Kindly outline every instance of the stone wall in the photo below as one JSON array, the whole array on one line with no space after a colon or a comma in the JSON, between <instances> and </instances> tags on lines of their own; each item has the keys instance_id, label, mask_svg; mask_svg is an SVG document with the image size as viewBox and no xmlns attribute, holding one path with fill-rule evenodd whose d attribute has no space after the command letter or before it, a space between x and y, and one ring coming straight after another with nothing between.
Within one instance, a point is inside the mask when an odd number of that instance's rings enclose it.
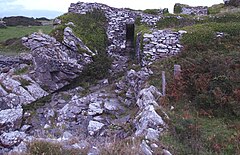
<instances>
[{"instance_id":1,"label":"stone wall","mask_svg":"<svg viewBox=\"0 0 240 155\"><path fill-rule=\"evenodd\" d=\"M194 7L178 3L176 3L174 7L177 8L182 9L178 11L180 11L180 14L195 15L207 15L208 13L208 7L204 6L200 6Z\"/></svg>"},{"instance_id":2,"label":"stone wall","mask_svg":"<svg viewBox=\"0 0 240 155\"><path fill-rule=\"evenodd\" d=\"M133 23L134 23L137 18L137 17L141 17L141 22L150 25L156 25L156 24L161 18L161 16L146 14L142 12L138 11L134 11L126 9L120 8L116 8L110 7L106 5L97 3L87 3L79 2L75 4L73 3L72 3L69 8L69 12L81 14L85 14L94 10L95 9L101 10L104 12L108 22L107 30L107 34L109 43L109 45L107 49L108 54L114 59L112 67L113 72L116 71L122 71L126 69L126 65L128 60L129 53L126 51L129 50L126 46L126 24Z\"/></svg>"},{"instance_id":3,"label":"stone wall","mask_svg":"<svg viewBox=\"0 0 240 155\"><path fill-rule=\"evenodd\" d=\"M182 46L180 43L180 39L182 35L182 34L186 33L186 31L182 31L174 32L170 30L155 30L150 34L144 34L143 43L142 61L142 65L144 66L149 65L154 61L158 59L167 57L178 54L181 50Z\"/></svg>"}]
</instances>

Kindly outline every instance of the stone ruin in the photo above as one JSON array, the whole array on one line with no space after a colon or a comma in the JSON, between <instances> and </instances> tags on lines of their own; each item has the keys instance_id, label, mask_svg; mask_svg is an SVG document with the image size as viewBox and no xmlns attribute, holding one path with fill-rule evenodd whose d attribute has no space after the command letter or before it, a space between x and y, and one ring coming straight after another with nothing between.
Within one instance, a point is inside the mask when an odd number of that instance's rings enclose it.
<instances>
[{"instance_id":1,"label":"stone ruin","mask_svg":"<svg viewBox=\"0 0 240 155\"><path fill-rule=\"evenodd\" d=\"M69 12L80 14L85 14L94 10L95 9L101 10L104 12L108 22L107 33L109 44L107 49L107 53L114 59L113 66L112 70L122 71L127 68L125 67L130 56L132 51L134 53L131 55L138 55L139 59L141 58L141 64L146 65L150 61L154 61L160 58L177 54L180 50L181 46L179 42L179 37L180 39L182 33L176 33L169 30L167 31L159 31L152 29L153 34L147 35L149 34L144 35L145 37L148 36L148 38L145 38L144 46L143 50L134 51L134 35L138 35L134 33L135 24L136 19L141 18L140 22L151 26L155 25L164 18L160 15L156 15L146 14L140 11L134 11L126 9L120 8L122 9L110 7L106 5L97 3L87 3L79 2L75 4L73 2L69 8ZM156 43L158 39L159 43Z\"/></svg>"},{"instance_id":2,"label":"stone ruin","mask_svg":"<svg viewBox=\"0 0 240 155\"><path fill-rule=\"evenodd\" d=\"M180 13L180 14L193 15L203 16L204 15L208 15L208 7L206 6L199 6L195 7L182 4L178 3L176 3L174 7L181 8Z\"/></svg>"}]
</instances>

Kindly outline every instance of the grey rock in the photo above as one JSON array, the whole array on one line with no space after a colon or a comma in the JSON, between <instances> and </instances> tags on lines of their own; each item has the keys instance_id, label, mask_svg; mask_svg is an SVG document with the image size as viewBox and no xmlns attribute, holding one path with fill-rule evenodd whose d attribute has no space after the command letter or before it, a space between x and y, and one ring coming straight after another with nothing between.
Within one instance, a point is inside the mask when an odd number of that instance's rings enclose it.
<instances>
[{"instance_id":1,"label":"grey rock","mask_svg":"<svg viewBox=\"0 0 240 155\"><path fill-rule=\"evenodd\" d=\"M110 99L106 101L105 100L104 107L106 109L112 111L121 109L120 103L119 103L118 99Z\"/></svg>"},{"instance_id":2,"label":"grey rock","mask_svg":"<svg viewBox=\"0 0 240 155\"><path fill-rule=\"evenodd\" d=\"M28 149L27 146L27 142L26 144L23 140L19 145L13 147L13 149L10 153L16 154L17 153L26 153Z\"/></svg>"},{"instance_id":3,"label":"grey rock","mask_svg":"<svg viewBox=\"0 0 240 155\"><path fill-rule=\"evenodd\" d=\"M0 145L4 147L11 147L18 144L27 136L24 132L14 131L13 132L5 133L3 133L0 137Z\"/></svg>"},{"instance_id":4,"label":"grey rock","mask_svg":"<svg viewBox=\"0 0 240 155\"><path fill-rule=\"evenodd\" d=\"M101 114L103 113L103 107L102 109L103 103L102 101L95 101L97 102L90 103L89 106L88 115L92 115Z\"/></svg>"},{"instance_id":5,"label":"grey rock","mask_svg":"<svg viewBox=\"0 0 240 155\"><path fill-rule=\"evenodd\" d=\"M20 130L20 131L25 132L31 128L31 125L23 125Z\"/></svg>"},{"instance_id":6,"label":"grey rock","mask_svg":"<svg viewBox=\"0 0 240 155\"><path fill-rule=\"evenodd\" d=\"M76 37L73 33L72 29L70 27L66 27L64 30L64 37L63 44L70 48L74 51L77 52L79 51L78 46L82 49L85 50L89 53L91 53L91 55L86 54L83 56L87 57L83 59L86 59L84 60L89 59L90 62L91 60L91 56L93 56L96 54L94 53L83 43L81 39Z\"/></svg>"},{"instance_id":7,"label":"grey rock","mask_svg":"<svg viewBox=\"0 0 240 155\"><path fill-rule=\"evenodd\" d=\"M152 151L153 152L146 142L143 140L140 146L140 148L144 154L145 155L152 155Z\"/></svg>"},{"instance_id":8,"label":"grey rock","mask_svg":"<svg viewBox=\"0 0 240 155\"><path fill-rule=\"evenodd\" d=\"M164 149L163 150L163 155L172 155L168 150Z\"/></svg>"},{"instance_id":9,"label":"grey rock","mask_svg":"<svg viewBox=\"0 0 240 155\"><path fill-rule=\"evenodd\" d=\"M145 107L136 118L136 126L137 130L135 134L138 135L140 135L144 133L148 127L155 128L153 129L158 129L160 127L164 127L166 126L161 116L159 116L155 110L155 109L153 105L148 105L150 106Z\"/></svg>"},{"instance_id":10,"label":"grey rock","mask_svg":"<svg viewBox=\"0 0 240 155\"><path fill-rule=\"evenodd\" d=\"M158 106L157 101L156 103L156 99L162 96L162 94L158 91L156 87L152 86L151 86L148 88L143 89L139 92L138 97L137 104L140 109L142 109L147 106L150 105Z\"/></svg>"},{"instance_id":11,"label":"grey rock","mask_svg":"<svg viewBox=\"0 0 240 155\"><path fill-rule=\"evenodd\" d=\"M22 122L23 110L22 108L17 108L19 109L9 109L0 111L0 130L1 128L0 133L2 133L4 131L13 131L11 130L19 129L21 125Z\"/></svg>"},{"instance_id":12,"label":"grey rock","mask_svg":"<svg viewBox=\"0 0 240 155\"><path fill-rule=\"evenodd\" d=\"M90 121L88 127L88 132L90 136L91 134L91 136L95 134L97 133L95 132L97 132L101 129L103 129L101 128L105 125L104 124L96 121Z\"/></svg>"},{"instance_id":13,"label":"grey rock","mask_svg":"<svg viewBox=\"0 0 240 155\"><path fill-rule=\"evenodd\" d=\"M66 131L63 133L63 138L61 139L66 140L68 140L72 138L73 136L70 132Z\"/></svg>"},{"instance_id":14,"label":"grey rock","mask_svg":"<svg viewBox=\"0 0 240 155\"><path fill-rule=\"evenodd\" d=\"M147 133L145 137L145 138L151 141L155 141L153 140L158 141L159 140L160 132L160 131L150 128L147 129Z\"/></svg>"}]
</instances>

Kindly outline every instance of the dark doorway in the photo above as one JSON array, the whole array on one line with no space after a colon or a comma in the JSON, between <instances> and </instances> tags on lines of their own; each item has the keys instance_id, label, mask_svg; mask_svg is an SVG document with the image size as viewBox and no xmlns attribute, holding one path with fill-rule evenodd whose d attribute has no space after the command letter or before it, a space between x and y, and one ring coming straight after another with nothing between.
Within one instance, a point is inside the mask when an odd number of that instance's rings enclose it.
<instances>
[{"instance_id":1,"label":"dark doorway","mask_svg":"<svg viewBox=\"0 0 240 155\"><path fill-rule=\"evenodd\" d=\"M126 24L126 47L129 48L134 48L134 35L135 27L134 23L130 24Z\"/></svg>"}]
</instances>

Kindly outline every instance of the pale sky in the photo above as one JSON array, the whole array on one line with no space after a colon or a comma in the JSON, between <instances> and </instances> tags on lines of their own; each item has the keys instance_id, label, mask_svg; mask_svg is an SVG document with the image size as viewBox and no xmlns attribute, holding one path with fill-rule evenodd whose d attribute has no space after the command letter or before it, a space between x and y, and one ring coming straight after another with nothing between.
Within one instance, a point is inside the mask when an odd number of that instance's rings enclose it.
<instances>
[{"instance_id":1,"label":"pale sky","mask_svg":"<svg viewBox=\"0 0 240 155\"><path fill-rule=\"evenodd\" d=\"M38 17L47 16L45 17L53 18L63 13L67 12L68 8L70 5L70 3L75 3L79 1L79 0L0 0L0 17L8 16L13 15L19 15ZM167 8L172 12L174 4L177 3L187 4L193 6L210 6L214 4L224 3L223 2L223 0L169 0L81 0L83 2L95 2L107 4L107 5L119 8L125 7L135 9L152 9Z\"/></svg>"}]
</instances>

